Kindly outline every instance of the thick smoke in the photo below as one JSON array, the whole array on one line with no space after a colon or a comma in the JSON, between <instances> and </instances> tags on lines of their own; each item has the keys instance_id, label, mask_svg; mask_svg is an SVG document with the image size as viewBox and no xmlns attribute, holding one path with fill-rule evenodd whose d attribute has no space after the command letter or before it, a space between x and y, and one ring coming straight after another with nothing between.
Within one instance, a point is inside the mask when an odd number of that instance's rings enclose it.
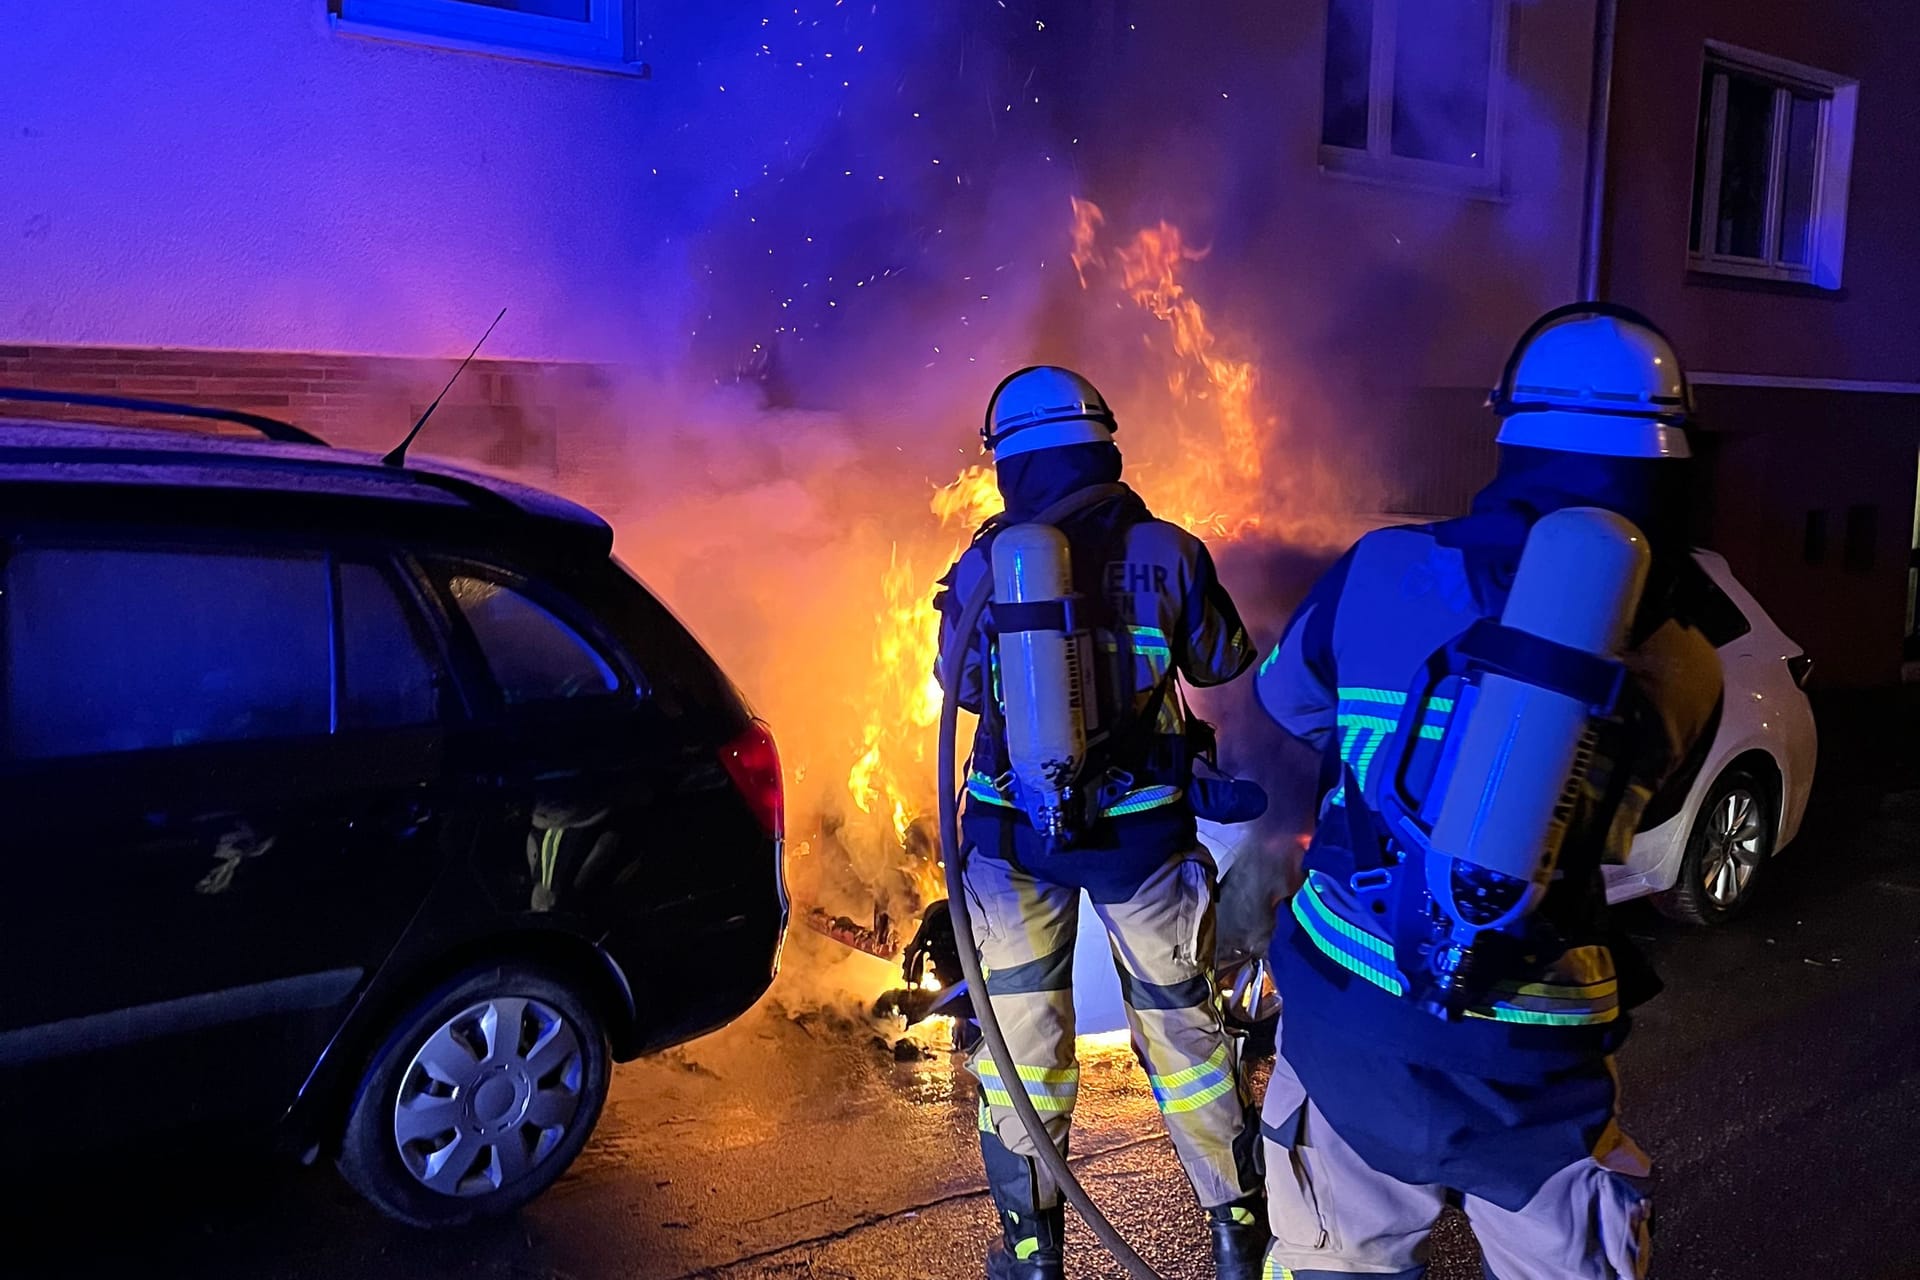
<instances>
[{"instance_id":1,"label":"thick smoke","mask_svg":"<svg viewBox=\"0 0 1920 1280\"><path fill-rule=\"evenodd\" d=\"M906 928L932 887L933 730L893 734L888 762L908 793L904 843L887 803L861 810L847 782L875 712L902 717L898 698L883 707L887 613L922 601L970 531L935 517L932 499L977 457L978 417L996 380L1016 365L1051 360L1080 366L1116 403L1130 478L1164 511L1215 534L1223 574L1262 644L1355 528L1341 513L1378 508L1385 484L1355 460L1380 389L1421 379L1467 305L1422 264L1461 219L1486 222L1520 254L1543 253L1525 212L1468 208L1400 229L1312 225L1310 139L1272 137L1279 112L1297 115L1297 78L1317 86L1321 52L1250 28L1238 42L1206 23L1176 24L1150 48L1101 15L1050 16L1034 5L900 6L814 2L795 9L671 10L647 44L664 97L645 225L634 228L656 284L627 361L561 411L569 430L618 441L582 493L616 523L619 553L691 624L774 727L788 768L791 862L800 901L861 918L878 906ZM1244 684L1199 704L1225 726L1225 762L1268 783L1277 806L1250 844L1282 849L1308 820L1310 775L1255 713ZM1508 131L1545 166L1557 139L1530 126ZM1328 295L1320 262L1365 260ZM1297 253L1266 241L1281 227L1308 228ZM1081 198L1105 212L1089 242ZM1210 73L1161 78L1157 60Z\"/></svg>"}]
</instances>

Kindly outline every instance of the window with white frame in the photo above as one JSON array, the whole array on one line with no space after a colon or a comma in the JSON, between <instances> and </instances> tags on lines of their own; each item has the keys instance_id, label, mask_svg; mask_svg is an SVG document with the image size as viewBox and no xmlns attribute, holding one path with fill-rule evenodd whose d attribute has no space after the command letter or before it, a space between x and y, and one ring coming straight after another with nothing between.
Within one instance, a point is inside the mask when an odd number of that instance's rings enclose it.
<instances>
[{"instance_id":1,"label":"window with white frame","mask_svg":"<svg viewBox=\"0 0 1920 1280\"><path fill-rule=\"evenodd\" d=\"M1710 42L1699 100L1689 244L1690 266L1699 271L1812 284L1831 289L1840 287L1858 82L1775 58Z\"/></svg>"},{"instance_id":2,"label":"window with white frame","mask_svg":"<svg viewBox=\"0 0 1920 1280\"><path fill-rule=\"evenodd\" d=\"M466 50L506 54L529 59L644 74L645 66L637 61L633 0L328 0L335 27L350 33L393 38Z\"/></svg>"},{"instance_id":3,"label":"window with white frame","mask_svg":"<svg viewBox=\"0 0 1920 1280\"><path fill-rule=\"evenodd\" d=\"M1329 0L1320 160L1329 171L1469 189L1497 189L1501 99L1504 93L1508 0Z\"/></svg>"}]
</instances>

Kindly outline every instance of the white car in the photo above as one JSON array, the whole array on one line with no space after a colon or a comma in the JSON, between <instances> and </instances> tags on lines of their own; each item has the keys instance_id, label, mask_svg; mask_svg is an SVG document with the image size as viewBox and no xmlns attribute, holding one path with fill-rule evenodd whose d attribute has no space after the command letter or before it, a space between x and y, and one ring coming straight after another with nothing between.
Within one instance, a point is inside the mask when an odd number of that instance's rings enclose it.
<instances>
[{"instance_id":1,"label":"white car","mask_svg":"<svg viewBox=\"0 0 1920 1280\"><path fill-rule=\"evenodd\" d=\"M1811 665L1804 652L1773 623L1717 554L1698 550L1693 558L1703 573L1687 583L1686 611L1720 653L1726 686L1720 723L1695 780L1677 807L1666 797L1667 816L1650 811L1654 825L1637 836L1626 864L1606 868L1609 901L1620 901L1651 894L1662 913L1690 923L1716 924L1736 914L1748 901L1762 863L1797 836L1812 785L1817 757L1817 728L1803 687Z\"/></svg>"}]
</instances>

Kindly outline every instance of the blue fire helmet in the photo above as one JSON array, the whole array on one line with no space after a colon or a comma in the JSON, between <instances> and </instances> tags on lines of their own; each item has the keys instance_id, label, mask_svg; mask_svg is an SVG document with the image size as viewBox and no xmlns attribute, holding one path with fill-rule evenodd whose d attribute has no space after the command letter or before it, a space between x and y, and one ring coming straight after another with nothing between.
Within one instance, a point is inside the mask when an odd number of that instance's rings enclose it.
<instances>
[{"instance_id":1,"label":"blue fire helmet","mask_svg":"<svg viewBox=\"0 0 1920 1280\"><path fill-rule=\"evenodd\" d=\"M1684 426L1693 412L1692 392L1671 341L1648 319L1632 309L1604 303L1580 303L1550 311L1531 326L1516 345L1490 403L1503 420L1497 439L1502 444L1617 457L1684 458L1691 456Z\"/></svg>"},{"instance_id":2,"label":"blue fire helmet","mask_svg":"<svg viewBox=\"0 0 1920 1280\"><path fill-rule=\"evenodd\" d=\"M1042 365L1022 368L1001 381L989 401L982 429L983 451L990 453L996 461L1041 449L1083 443L1110 441L1117 430L1115 418L1100 392L1085 378L1063 367Z\"/></svg>"}]
</instances>

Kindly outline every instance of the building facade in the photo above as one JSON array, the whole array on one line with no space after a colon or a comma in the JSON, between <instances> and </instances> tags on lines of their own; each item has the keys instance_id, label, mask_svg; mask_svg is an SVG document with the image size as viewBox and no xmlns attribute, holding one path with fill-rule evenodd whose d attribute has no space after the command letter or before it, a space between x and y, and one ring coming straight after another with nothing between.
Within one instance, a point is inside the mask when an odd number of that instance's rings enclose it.
<instances>
[{"instance_id":1,"label":"building facade","mask_svg":"<svg viewBox=\"0 0 1920 1280\"><path fill-rule=\"evenodd\" d=\"M1608 166L1603 295L1644 309L1668 329L1696 375L1709 503L1703 533L1781 624L1815 659L1815 682L1828 687L1871 687L1897 683L1912 626L1909 584L1920 436L1920 267L1912 232L1912 202L1920 193L1907 124L1920 109L1920 85L1908 68L1920 31L1920 11L1886 0L1808 6L1777 0L1698 0L1682 6L1620 5Z\"/></svg>"}]
</instances>

